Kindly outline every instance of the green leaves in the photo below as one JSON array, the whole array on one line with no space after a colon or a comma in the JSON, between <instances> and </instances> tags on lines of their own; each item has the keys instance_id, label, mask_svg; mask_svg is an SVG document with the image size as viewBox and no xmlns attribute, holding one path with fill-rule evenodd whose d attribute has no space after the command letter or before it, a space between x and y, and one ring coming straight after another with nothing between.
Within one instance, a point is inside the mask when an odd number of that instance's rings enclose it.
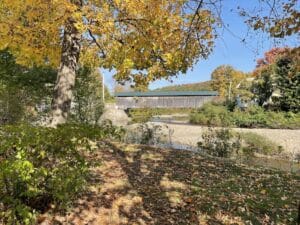
<instances>
[{"instance_id":1,"label":"green leaves","mask_svg":"<svg viewBox=\"0 0 300 225\"><path fill-rule=\"evenodd\" d=\"M37 108L43 108L43 106L50 105L50 97L52 94L52 86L55 81L55 71L48 67L39 67L27 68L16 63L15 58L11 55L7 49L5 50L0 50L0 124L10 124L17 123L23 120L32 121L40 118L45 110L40 110Z\"/></svg>"},{"instance_id":2,"label":"green leaves","mask_svg":"<svg viewBox=\"0 0 300 225\"><path fill-rule=\"evenodd\" d=\"M102 76L97 69L84 66L77 71L74 93L74 107L71 111L71 120L82 123L96 124L103 112L104 105L102 87L103 87L101 77ZM106 100L110 97L108 92L109 91L105 90L105 94Z\"/></svg>"},{"instance_id":3,"label":"green leaves","mask_svg":"<svg viewBox=\"0 0 300 225\"><path fill-rule=\"evenodd\" d=\"M298 129L300 126L300 114L291 112L282 112L266 111L264 108L256 106L249 106L246 110L242 111L236 108L233 112L228 110L225 106L221 104L211 103L207 103L201 108L194 112L190 113L190 122L196 124L227 127L226 126L238 127L251 128L259 127L266 128L281 128Z\"/></svg>"},{"instance_id":4,"label":"green leaves","mask_svg":"<svg viewBox=\"0 0 300 225\"><path fill-rule=\"evenodd\" d=\"M276 69L275 68L276 86L280 91L280 95L275 100L279 105L280 109L286 111L300 112L300 74L299 69L300 65L299 60L299 49L295 49L295 53L290 54L279 59L275 65Z\"/></svg>"},{"instance_id":5,"label":"green leaves","mask_svg":"<svg viewBox=\"0 0 300 225\"><path fill-rule=\"evenodd\" d=\"M26 125L0 127L0 211L5 211L4 220L4 224L13 224L18 221L22 224L31 224L34 219L34 212L46 209L49 205L54 203L59 208L65 208L85 186L90 164L86 160L87 153L94 150L98 146L97 141L103 138L120 138L123 132L107 123L103 128L84 125L67 124L56 129L51 128L37 127Z\"/></svg>"},{"instance_id":6,"label":"green leaves","mask_svg":"<svg viewBox=\"0 0 300 225\"><path fill-rule=\"evenodd\" d=\"M240 147L240 143L237 142L233 140L234 136L231 130L225 128L217 129L209 128L208 132L203 133L202 136L203 141L199 142L198 143L198 147L199 147L203 150L210 155L218 157L229 157L232 153L237 152L239 151Z\"/></svg>"}]
</instances>

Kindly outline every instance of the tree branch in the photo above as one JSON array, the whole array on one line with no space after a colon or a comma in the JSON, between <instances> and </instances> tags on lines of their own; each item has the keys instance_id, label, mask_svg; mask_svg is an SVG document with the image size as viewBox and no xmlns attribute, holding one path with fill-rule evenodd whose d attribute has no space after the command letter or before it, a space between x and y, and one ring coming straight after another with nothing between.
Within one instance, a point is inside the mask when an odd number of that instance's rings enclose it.
<instances>
[{"instance_id":1,"label":"tree branch","mask_svg":"<svg viewBox=\"0 0 300 225\"><path fill-rule=\"evenodd\" d=\"M98 42L96 38L93 34L91 30L89 28L88 31L90 36L93 40L93 41L97 46L100 50L103 55L104 59L106 56L106 55L103 48Z\"/></svg>"}]
</instances>

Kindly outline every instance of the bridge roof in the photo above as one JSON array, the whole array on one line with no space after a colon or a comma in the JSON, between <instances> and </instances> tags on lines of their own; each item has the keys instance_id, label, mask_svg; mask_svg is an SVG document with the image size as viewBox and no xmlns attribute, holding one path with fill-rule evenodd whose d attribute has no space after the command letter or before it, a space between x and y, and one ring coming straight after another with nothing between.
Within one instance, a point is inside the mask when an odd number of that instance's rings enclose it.
<instances>
[{"instance_id":1,"label":"bridge roof","mask_svg":"<svg viewBox=\"0 0 300 225\"><path fill-rule=\"evenodd\" d=\"M125 92L115 93L115 97L150 97L169 96L218 96L218 92L214 91L175 91L159 92L151 91L149 92Z\"/></svg>"}]
</instances>

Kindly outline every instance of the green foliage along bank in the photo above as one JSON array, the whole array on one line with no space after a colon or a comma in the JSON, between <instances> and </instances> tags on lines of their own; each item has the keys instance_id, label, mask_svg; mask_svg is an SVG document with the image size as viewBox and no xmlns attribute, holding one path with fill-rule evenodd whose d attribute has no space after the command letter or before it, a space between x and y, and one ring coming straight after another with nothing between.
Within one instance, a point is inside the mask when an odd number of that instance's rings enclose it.
<instances>
[{"instance_id":1,"label":"green foliage along bank","mask_svg":"<svg viewBox=\"0 0 300 225\"><path fill-rule=\"evenodd\" d=\"M300 129L300 113L267 111L263 108L258 106L252 106L248 107L245 111L239 109L235 109L232 111L229 110L226 104L221 103L208 103L204 105L204 106L190 114L190 123L208 126L225 126L247 128L260 128L289 129Z\"/></svg>"},{"instance_id":2,"label":"green foliage along bank","mask_svg":"<svg viewBox=\"0 0 300 225\"><path fill-rule=\"evenodd\" d=\"M283 147L278 145L270 140L258 134L250 132L243 132L239 133L227 128L214 128L210 127L207 131L202 134L202 141L198 142L198 147L204 152L209 155L218 157L231 158L236 158L240 156L254 156L255 153L266 155L274 155L279 154L283 151Z\"/></svg>"},{"instance_id":3,"label":"green foliage along bank","mask_svg":"<svg viewBox=\"0 0 300 225\"><path fill-rule=\"evenodd\" d=\"M130 109L128 113L131 118L132 118L132 122L139 123L147 122L150 121L153 116L166 115L183 114L181 115L189 114L194 110L190 108L142 108L140 109ZM179 117L178 119L185 118L183 117Z\"/></svg>"}]
</instances>

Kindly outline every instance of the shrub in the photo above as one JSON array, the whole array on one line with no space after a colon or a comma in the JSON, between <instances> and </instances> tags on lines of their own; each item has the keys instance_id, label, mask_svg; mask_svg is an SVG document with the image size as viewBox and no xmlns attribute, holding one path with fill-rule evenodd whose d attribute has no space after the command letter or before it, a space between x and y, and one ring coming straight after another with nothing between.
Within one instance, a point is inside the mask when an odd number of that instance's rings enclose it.
<instances>
[{"instance_id":1,"label":"shrub","mask_svg":"<svg viewBox=\"0 0 300 225\"><path fill-rule=\"evenodd\" d=\"M194 112L190 114L190 122L196 124L211 126L227 126L249 128L285 128L296 129L300 127L300 113L287 112L283 112L267 111L263 108L258 106L251 106L244 110L236 109L232 112L230 111L223 105L211 103L207 103L201 108Z\"/></svg>"},{"instance_id":2,"label":"shrub","mask_svg":"<svg viewBox=\"0 0 300 225\"><path fill-rule=\"evenodd\" d=\"M235 126L240 127L246 127L250 128L259 127L266 127L267 121L267 115L263 108L258 106L250 106L244 111L239 110L239 109L234 111L232 115L231 113L232 120Z\"/></svg>"},{"instance_id":3,"label":"shrub","mask_svg":"<svg viewBox=\"0 0 300 225\"><path fill-rule=\"evenodd\" d=\"M118 133L117 129L108 125L102 128L98 128L85 125L72 125L70 124L61 126L56 129L50 128L35 127L27 125L11 126L6 126L0 127L0 215L0 224L2 219L3 224L30 224L34 222L35 213L46 211L50 204L54 204L58 208L65 208L80 191L85 187L86 177L88 173L89 164L85 156L88 151L92 150L92 142L105 137Z\"/></svg>"},{"instance_id":4,"label":"shrub","mask_svg":"<svg viewBox=\"0 0 300 225\"><path fill-rule=\"evenodd\" d=\"M263 154L268 155L279 153L282 151L282 146L278 146L277 144L262 136L258 134L251 132L246 132L244 133L239 133L240 136L244 143L243 144L243 151L250 152L254 153L254 152Z\"/></svg>"},{"instance_id":5,"label":"shrub","mask_svg":"<svg viewBox=\"0 0 300 225\"><path fill-rule=\"evenodd\" d=\"M195 112L197 113L192 113L190 116L190 123L196 124L207 125L208 123L208 117L202 113L201 113Z\"/></svg>"},{"instance_id":6,"label":"shrub","mask_svg":"<svg viewBox=\"0 0 300 225\"><path fill-rule=\"evenodd\" d=\"M191 123L195 123L204 125L219 126L226 126L230 124L230 120L229 113L226 107L215 103L206 103L199 109L195 112L191 114L190 121Z\"/></svg>"},{"instance_id":7,"label":"shrub","mask_svg":"<svg viewBox=\"0 0 300 225\"><path fill-rule=\"evenodd\" d=\"M77 121L81 123L96 124L103 113L104 107L102 92L102 83L101 76L98 71L85 66L84 66L79 69L77 74L76 79L74 90L74 103L73 107L71 111L71 120ZM109 93L107 91L106 95L107 97Z\"/></svg>"},{"instance_id":8,"label":"shrub","mask_svg":"<svg viewBox=\"0 0 300 225\"><path fill-rule=\"evenodd\" d=\"M238 153L238 152L240 148L240 140L238 139L234 139L234 136L231 130L222 128L223 129L215 129L209 128L209 130L202 135L202 141L198 143L198 147L205 151L207 154L218 157L228 157L234 153Z\"/></svg>"},{"instance_id":9,"label":"shrub","mask_svg":"<svg viewBox=\"0 0 300 225\"><path fill-rule=\"evenodd\" d=\"M125 141L130 143L134 143L146 145L156 145L156 144L165 142L170 135L170 131L167 125L163 125L155 123L150 122L148 123L144 123L130 126L126 131L126 134Z\"/></svg>"},{"instance_id":10,"label":"shrub","mask_svg":"<svg viewBox=\"0 0 300 225\"><path fill-rule=\"evenodd\" d=\"M267 118L268 118L266 122L267 127L274 128L288 127L289 125L289 120L290 119L286 118L285 113L279 112L268 112L267 114Z\"/></svg>"},{"instance_id":11,"label":"shrub","mask_svg":"<svg viewBox=\"0 0 300 225\"><path fill-rule=\"evenodd\" d=\"M22 92L15 88L4 85L3 85L0 80L0 125L7 124L11 124L19 122L22 120L25 114L25 109L22 99Z\"/></svg>"},{"instance_id":12,"label":"shrub","mask_svg":"<svg viewBox=\"0 0 300 225\"><path fill-rule=\"evenodd\" d=\"M129 111L129 115L132 119L132 122L137 123L145 123L149 121L154 114L153 110L145 108L143 109L130 109Z\"/></svg>"},{"instance_id":13,"label":"shrub","mask_svg":"<svg viewBox=\"0 0 300 225\"><path fill-rule=\"evenodd\" d=\"M8 49L0 50L0 125L13 124L19 123L23 121L38 121L44 118L44 115L49 108L56 76L56 71L49 67L45 66L34 66L30 68L27 68L18 64L13 56Z\"/></svg>"},{"instance_id":14,"label":"shrub","mask_svg":"<svg viewBox=\"0 0 300 225\"><path fill-rule=\"evenodd\" d=\"M233 132L229 129L224 128L220 129L214 129L210 127L207 132L202 134L202 141L198 143L198 147L206 153L213 156L220 157L227 157L241 155L251 156L257 153L268 155L277 154L282 152L283 150L282 146L278 146L277 144L262 136L258 134L250 132L245 132L237 133Z\"/></svg>"}]
</instances>

